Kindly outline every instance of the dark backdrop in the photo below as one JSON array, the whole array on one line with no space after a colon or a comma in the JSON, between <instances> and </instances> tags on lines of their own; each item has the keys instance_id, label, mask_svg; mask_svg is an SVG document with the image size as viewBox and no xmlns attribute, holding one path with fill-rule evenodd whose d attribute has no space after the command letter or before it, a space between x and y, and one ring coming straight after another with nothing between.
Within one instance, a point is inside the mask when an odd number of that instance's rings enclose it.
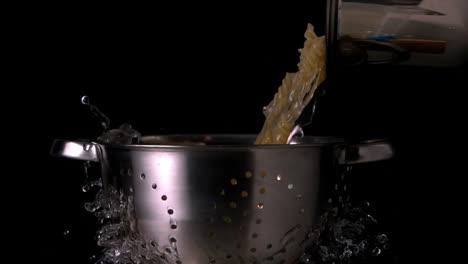
<instances>
[{"instance_id":1,"label":"dark backdrop","mask_svg":"<svg viewBox=\"0 0 468 264\"><path fill-rule=\"evenodd\" d=\"M85 94L110 118L113 128L126 121L145 134L188 133L258 133L263 123L262 107L271 100L285 73L295 71L299 53L307 23L315 24L318 34L324 34L325 10L324 0L304 5L284 4L274 11L248 7L216 7L212 10L188 7L183 13L180 8L158 7L135 9L104 7L65 7L57 11L52 6L29 18L20 34L24 40L18 43L22 53L17 62L27 69L28 74L18 77L17 91L23 94L21 103L27 110L18 119L25 120L27 129L34 129L41 139L35 149L39 158L30 178L32 211L36 225L33 229L34 253L23 257L52 263L86 263L90 255L96 254L94 217L84 211L83 203L92 199L92 195L80 192L83 180L82 163L50 157L48 153L54 138L74 139L79 138L95 139L99 134L99 124L80 102L81 96ZM447 95L439 92L441 86L466 80L464 68L443 69L421 68L409 68L391 66L353 69L337 72L333 81L326 84L326 95L319 100L315 122L305 130L310 135L342 136L351 141L375 138L388 138L395 146L398 155L394 161L375 164L356 173L354 188L356 200L368 200L373 202L385 229L392 238L392 255L382 262L398 261L407 244L414 242L407 230L412 230L412 225L402 218L401 207L410 181L422 176L407 171L405 166L412 157L413 142L425 138L421 132L430 129L432 119L438 112L432 107L435 93L442 102ZM415 203L413 208L417 211L420 205ZM68 236L62 233L69 229Z\"/></svg>"}]
</instances>

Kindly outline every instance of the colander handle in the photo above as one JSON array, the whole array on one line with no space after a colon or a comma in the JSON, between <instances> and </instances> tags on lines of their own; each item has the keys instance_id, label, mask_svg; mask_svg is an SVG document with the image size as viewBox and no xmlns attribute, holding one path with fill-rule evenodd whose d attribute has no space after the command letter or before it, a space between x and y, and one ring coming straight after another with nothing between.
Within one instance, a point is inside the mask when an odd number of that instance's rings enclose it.
<instances>
[{"instance_id":1,"label":"colander handle","mask_svg":"<svg viewBox=\"0 0 468 264\"><path fill-rule=\"evenodd\" d=\"M339 164L353 164L371 162L375 161L379 161L391 159L394 155L394 151L393 147L391 143L385 140L375 140L371 141L368 141L356 144L342 145L337 146L335 150L335 155Z\"/></svg>"},{"instance_id":2,"label":"colander handle","mask_svg":"<svg viewBox=\"0 0 468 264\"><path fill-rule=\"evenodd\" d=\"M98 144L92 142L86 141L73 141L57 139L53 142L50 153L52 156L69 158L73 159L89 161L99 162L98 149Z\"/></svg>"}]
</instances>

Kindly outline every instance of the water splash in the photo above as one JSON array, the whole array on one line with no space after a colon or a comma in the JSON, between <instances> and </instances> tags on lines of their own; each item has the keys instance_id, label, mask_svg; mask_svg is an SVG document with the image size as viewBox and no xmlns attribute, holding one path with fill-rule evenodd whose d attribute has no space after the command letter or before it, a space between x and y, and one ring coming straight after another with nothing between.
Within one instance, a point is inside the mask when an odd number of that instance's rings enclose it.
<instances>
[{"instance_id":1,"label":"water splash","mask_svg":"<svg viewBox=\"0 0 468 264\"><path fill-rule=\"evenodd\" d=\"M108 131L110 127L110 119L98 109L95 105L91 104L90 99L88 96L84 95L81 99L81 103L89 107L89 109L94 116L98 118L100 122L104 132Z\"/></svg>"},{"instance_id":2,"label":"water splash","mask_svg":"<svg viewBox=\"0 0 468 264\"><path fill-rule=\"evenodd\" d=\"M346 180L352 170L351 166L340 167L337 172L339 180L333 188L335 192L328 202L328 207L320 217L318 225L311 229L302 243L304 253L299 260L298 264L310 263L325 264L329 264L333 263L337 264L360 263L365 262L367 259L381 255L388 246L389 239L385 233L379 233L379 223L376 218L372 215L372 208L370 203L366 201L361 204L354 204L350 202L348 188L341 188L347 184ZM342 198L346 195L346 199Z\"/></svg>"},{"instance_id":3,"label":"water splash","mask_svg":"<svg viewBox=\"0 0 468 264\"><path fill-rule=\"evenodd\" d=\"M175 238L168 238L169 242L169 246L162 248L155 242L144 238L138 230L135 215L133 196L126 196L121 192L114 189L107 191L100 189L98 192L94 201L85 204L86 210L94 214L96 217L100 226L97 232L97 244L103 248L101 255L95 263L100 264L176 264L180 263Z\"/></svg>"},{"instance_id":4,"label":"water splash","mask_svg":"<svg viewBox=\"0 0 468 264\"><path fill-rule=\"evenodd\" d=\"M321 216L317 225L307 231L305 227L298 225L287 231L280 240L281 248L268 257L260 260L252 256L245 258L237 255L238 263L261 264L267 264L282 263L289 246L295 241L306 234L300 245L303 253L295 263L300 264L310 263L321 264L348 264L354 262L360 263L370 258L374 258L383 254L388 247L389 237L377 229L379 222L371 213L372 206L367 202L357 205L332 197L333 201ZM107 192L102 188L102 184L89 184L98 187L95 199L91 202L85 203L85 209L95 215L100 227L97 232L97 243L102 249L100 256L92 258L95 264L178 264L182 263L179 257L176 237L168 237L168 245L160 246L155 242L144 237L137 228L137 222L135 216L134 199L133 195L124 195L122 191L118 191L109 186ZM178 228L175 220L171 218L169 222L172 228Z\"/></svg>"},{"instance_id":5,"label":"water splash","mask_svg":"<svg viewBox=\"0 0 468 264\"><path fill-rule=\"evenodd\" d=\"M118 129L112 129L103 134L99 137L98 138L98 142L102 143L113 144L122 144L126 145L131 144L136 144L140 143L141 133L134 129L133 129L131 125L126 123L121 125Z\"/></svg>"}]
</instances>

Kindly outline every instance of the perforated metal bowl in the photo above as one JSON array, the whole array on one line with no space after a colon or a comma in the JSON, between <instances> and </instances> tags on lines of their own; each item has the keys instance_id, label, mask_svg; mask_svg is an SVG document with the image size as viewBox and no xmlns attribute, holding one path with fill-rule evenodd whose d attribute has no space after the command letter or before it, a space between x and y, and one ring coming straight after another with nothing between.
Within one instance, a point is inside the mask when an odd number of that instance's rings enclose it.
<instances>
[{"instance_id":1,"label":"perforated metal bowl","mask_svg":"<svg viewBox=\"0 0 468 264\"><path fill-rule=\"evenodd\" d=\"M56 140L51 154L76 159L96 161L102 163L102 174L104 186L112 186L123 190L128 195L133 195L139 231L149 239L156 241L160 245L170 245L169 236L176 239L180 260L184 263L241 263L253 260L275 263L291 263L299 257L303 248L307 232L316 222L321 203L326 197L327 173L337 164L386 159L391 157L392 151L387 143L377 142L356 146L348 146L341 140L334 138L305 137L297 140L291 145L253 145L255 135L197 135L179 136L143 136L141 145L110 145L73 141Z\"/></svg>"}]
</instances>

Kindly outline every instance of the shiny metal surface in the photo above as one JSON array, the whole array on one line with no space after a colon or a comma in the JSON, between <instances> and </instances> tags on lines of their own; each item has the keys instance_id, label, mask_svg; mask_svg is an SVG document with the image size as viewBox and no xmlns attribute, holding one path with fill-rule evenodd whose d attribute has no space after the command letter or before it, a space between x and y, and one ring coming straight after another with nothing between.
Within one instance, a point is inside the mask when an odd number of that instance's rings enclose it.
<instances>
[{"instance_id":1,"label":"shiny metal surface","mask_svg":"<svg viewBox=\"0 0 468 264\"><path fill-rule=\"evenodd\" d=\"M299 257L307 233L317 221L321 202L328 197L323 187L326 171L332 169L336 157L340 158L347 150L342 140L331 138L305 137L294 141L292 145L251 145L255 139L255 135L175 135L171 136L151 136L142 138L143 145L103 145L93 144L91 148L96 157L85 153L79 154L67 149L77 149L81 143L57 141L52 149L52 155L82 159L89 158L94 161L97 157L101 160L104 186L113 186L134 197L137 222L141 233L163 246L170 245L170 238L177 240L177 247L182 263L199 264L214 260L218 263L238 263L253 259L262 260L271 258L273 263L291 263ZM353 161L358 162L359 154Z\"/></svg>"},{"instance_id":2,"label":"shiny metal surface","mask_svg":"<svg viewBox=\"0 0 468 264\"><path fill-rule=\"evenodd\" d=\"M98 162L99 161L96 144L94 143L83 141L70 141L57 139L54 142L50 151L51 155L63 157L80 160L91 161Z\"/></svg>"}]
</instances>

